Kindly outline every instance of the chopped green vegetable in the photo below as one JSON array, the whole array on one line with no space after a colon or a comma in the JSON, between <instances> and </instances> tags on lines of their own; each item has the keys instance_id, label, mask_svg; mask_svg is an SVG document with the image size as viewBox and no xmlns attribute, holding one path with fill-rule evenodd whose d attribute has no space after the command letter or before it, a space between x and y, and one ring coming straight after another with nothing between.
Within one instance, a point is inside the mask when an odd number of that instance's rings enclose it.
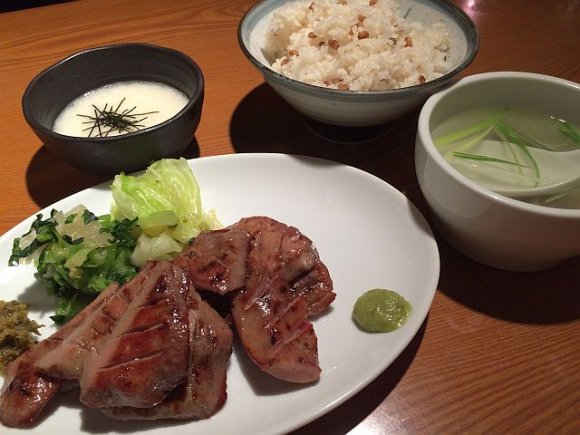
<instances>
[{"instance_id":1,"label":"chopped green vegetable","mask_svg":"<svg viewBox=\"0 0 580 435\"><path fill-rule=\"evenodd\" d=\"M15 240L9 262L10 266L32 261L37 269L35 277L56 300L56 312L51 318L58 324L66 322L86 306L103 290L114 282L123 284L137 274L139 267L149 260L170 259L177 255L190 240L203 231L219 228L220 224L213 213L205 213L202 208L200 190L186 159L165 159L154 163L141 176L118 175L111 186L114 200L111 215L96 216L83 206L79 206L67 212L52 210L49 218L44 219L40 213L33 222L29 231Z\"/></svg>"},{"instance_id":2,"label":"chopped green vegetable","mask_svg":"<svg viewBox=\"0 0 580 435\"><path fill-rule=\"evenodd\" d=\"M66 213L52 209L50 218L44 219L41 213L37 216L28 233L14 240L12 253L9 259L9 266L32 261L36 267L35 278L40 281L49 294L55 297L57 306L55 315L50 318L59 325L69 320L96 297L101 291L114 282L122 284L137 274L137 268L130 262L130 256L135 246L137 234L135 219L113 220L110 215L96 216L81 205Z\"/></svg>"},{"instance_id":3,"label":"chopped green vegetable","mask_svg":"<svg viewBox=\"0 0 580 435\"><path fill-rule=\"evenodd\" d=\"M475 136L479 136L484 131L483 137L484 136L493 129L496 124L503 116L501 112L498 112L481 122L439 137L435 139L436 145L440 147L458 142L462 140L469 139Z\"/></svg>"},{"instance_id":4,"label":"chopped green vegetable","mask_svg":"<svg viewBox=\"0 0 580 435\"><path fill-rule=\"evenodd\" d=\"M503 159L496 158L483 155L474 154L455 151L451 154L455 157L471 160L482 161L494 163L500 163L517 166L526 167L526 166L519 163Z\"/></svg>"},{"instance_id":5,"label":"chopped green vegetable","mask_svg":"<svg viewBox=\"0 0 580 435\"><path fill-rule=\"evenodd\" d=\"M527 168L528 166L518 161L518 154L513 151L512 146L519 148L527 160L529 161L534 172L535 177L540 178L540 169L536 161L527 148L532 147L544 149L548 149L545 145L531 137L522 134L503 122L506 111L500 111L493 114L483 121L445 135L437 137L434 141L437 147L443 152L442 147L453 146L451 153L454 157L491 163L508 164L522 168ZM480 143L492 133L496 135L505 145L515 160L512 161L479 154L463 152L464 150Z\"/></svg>"},{"instance_id":6,"label":"chopped green vegetable","mask_svg":"<svg viewBox=\"0 0 580 435\"><path fill-rule=\"evenodd\" d=\"M131 259L134 265L141 266L148 260L171 258L181 251L187 243L201 232L217 228L221 226L214 214L203 211L199 186L186 160L182 159L165 159L152 163L143 174L135 176L120 174L116 176L111 187L114 201L112 213L115 218L138 219L138 225L142 231Z\"/></svg>"},{"instance_id":7,"label":"chopped green vegetable","mask_svg":"<svg viewBox=\"0 0 580 435\"><path fill-rule=\"evenodd\" d=\"M0 373L4 371L5 366L36 343L36 339L31 334L40 335L38 329L43 326L28 317L28 311L26 305L15 300L9 301L0 300Z\"/></svg>"},{"instance_id":8,"label":"chopped green vegetable","mask_svg":"<svg viewBox=\"0 0 580 435\"><path fill-rule=\"evenodd\" d=\"M580 131L567 121L560 119L555 120L560 124L558 131L570 138L574 142L577 144L580 144Z\"/></svg>"},{"instance_id":9,"label":"chopped green vegetable","mask_svg":"<svg viewBox=\"0 0 580 435\"><path fill-rule=\"evenodd\" d=\"M523 152L531 163L533 167L535 175L539 178L540 176L540 170L535 159L528 150L528 146L536 146L531 144L537 142L522 135L513 129L499 122L495 126L495 130L498 135L505 143L510 145L514 144Z\"/></svg>"}]
</instances>

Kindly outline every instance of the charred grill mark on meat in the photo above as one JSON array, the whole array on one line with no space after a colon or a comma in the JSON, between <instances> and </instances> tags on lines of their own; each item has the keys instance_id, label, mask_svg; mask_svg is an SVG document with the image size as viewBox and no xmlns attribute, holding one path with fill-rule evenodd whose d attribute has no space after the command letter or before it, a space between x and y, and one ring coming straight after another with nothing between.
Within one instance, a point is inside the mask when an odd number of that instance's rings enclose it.
<instances>
[{"instance_id":1,"label":"charred grill mark on meat","mask_svg":"<svg viewBox=\"0 0 580 435\"><path fill-rule=\"evenodd\" d=\"M152 284L139 291L130 302L125 313L115 325L108 339L96 354L90 356L86 362L86 369L80 380L81 390L81 401L89 406L98 408L118 406L151 407L161 402L170 391L185 381L185 373L188 362L189 332L187 324L187 309L182 288L176 276L182 272L169 263L159 263L164 266Z\"/></svg>"},{"instance_id":2,"label":"charred grill mark on meat","mask_svg":"<svg viewBox=\"0 0 580 435\"><path fill-rule=\"evenodd\" d=\"M247 232L229 229L223 229L200 234L195 239L174 262L178 266L182 267L189 275L197 289L209 291L222 295L238 289L245 285L246 277L246 259L249 247L249 236Z\"/></svg>"},{"instance_id":3,"label":"charred grill mark on meat","mask_svg":"<svg viewBox=\"0 0 580 435\"><path fill-rule=\"evenodd\" d=\"M221 301L229 301L232 319L244 348L252 360L266 373L289 382L314 382L320 375L317 338L309 317L323 312L335 298L330 276L311 241L295 228L266 217L245 218L225 229L200 234L174 262L148 262L134 279L122 286L112 285L78 315L54 334L36 345L7 366L5 380L0 396L0 421L7 426L25 427L32 425L57 391L80 386L82 401L89 406L99 408L105 415L119 419L191 419L208 418L222 408L226 399L226 375L232 349L233 334L228 324L200 295L195 288L212 293Z\"/></svg>"},{"instance_id":4,"label":"charred grill mark on meat","mask_svg":"<svg viewBox=\"0 0 580 435\"><path fill-rule=\"evenodd\" d=\"M321 261L312 242L295 228L266 217L254 217L241 220L231 227L246 231L252 237L247 262L247 285L235 295L232 304L232 313L235 325L242 342L251 359L264 371L282 380L303 383L316 381L320 375L317 340L312 324L308 320L309 316L323 311L335 298L331 279L327 269Z\"/></svg>"}]
</instances>

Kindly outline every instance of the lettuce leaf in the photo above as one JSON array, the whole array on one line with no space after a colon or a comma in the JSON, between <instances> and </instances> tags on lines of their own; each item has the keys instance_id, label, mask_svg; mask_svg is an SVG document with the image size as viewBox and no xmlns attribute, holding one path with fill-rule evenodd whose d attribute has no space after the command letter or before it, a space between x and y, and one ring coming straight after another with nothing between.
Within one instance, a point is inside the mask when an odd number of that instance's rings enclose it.
<instances>
[{"instance_id":1,"label":"lettuce leaf","mask_svg":"<svg viewBox=\"0 0 580 435\"><path fill-rule=\"evenodd\" d=\"M140 175L127 175L123 173L116 176L111 187L113 197L112 214L116 219L138 219L138 225L142 232L138 239L137 246L131 258L134 265L141 266L148 260L154 260L171 258L181 251L185 245L201 232L218 228L220 224L213 212L207 213L203 211L200 191L197 181L186 159L164 159L154 162Z\"/></svg>"}]
</instances>

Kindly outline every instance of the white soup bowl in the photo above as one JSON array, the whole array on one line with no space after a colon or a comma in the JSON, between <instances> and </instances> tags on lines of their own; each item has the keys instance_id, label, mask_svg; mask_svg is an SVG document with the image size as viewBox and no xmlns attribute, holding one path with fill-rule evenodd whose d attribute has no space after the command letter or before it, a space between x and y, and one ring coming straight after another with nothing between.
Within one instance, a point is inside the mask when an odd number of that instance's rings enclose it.
<instances>
[{"instance_id":1,"label":"white soup bowl","mask_svg":"<svg viewBox=\"0 0 580 435\"><path fill-rule=\"evenodd\" d=\"M449 164L435 147L431 133L435 127L448 117L470 109L499 107L515 107L538 110L549 115L557 116L580 126L580 84L545 75L521 72L493 72L473 75L461 80L451 87L430 97L422 108L419 118L415 152L416 173L421 190L433 213L436 226L448 241L460 251L478 262L500 269L515 271L530 271L546 269L572 257L580 255L580 209L547 207L528 203L506 197L485 188L463 175Z\"/></svg>"}]
</instances>

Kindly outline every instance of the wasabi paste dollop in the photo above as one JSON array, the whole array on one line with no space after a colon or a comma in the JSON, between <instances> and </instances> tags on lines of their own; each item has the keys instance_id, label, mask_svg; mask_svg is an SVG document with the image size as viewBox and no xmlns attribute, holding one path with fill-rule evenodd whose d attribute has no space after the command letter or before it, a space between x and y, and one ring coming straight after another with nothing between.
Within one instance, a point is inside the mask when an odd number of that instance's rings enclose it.
<instances>
[{"instance_id":1,"label":"wasabi paste dollop","mask_svg":"<svg viewBox=\"0 0 580 435\"><path fill-rule=\"evenodd\" d=\"M412 308L411 304L395 291L377 288L368 291L361 295L355 303L353 311L353 320L364 330L370 332L390 332L395 330L402 326L411 312Z\"/></svg>"}]
</instances>

